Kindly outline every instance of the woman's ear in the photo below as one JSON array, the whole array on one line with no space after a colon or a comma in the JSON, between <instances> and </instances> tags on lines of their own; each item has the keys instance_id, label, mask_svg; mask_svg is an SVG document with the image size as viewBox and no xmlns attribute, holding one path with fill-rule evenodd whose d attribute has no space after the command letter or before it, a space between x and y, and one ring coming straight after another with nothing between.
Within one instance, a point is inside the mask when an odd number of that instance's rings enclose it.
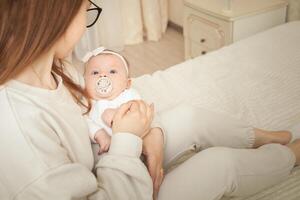
<instances>
[{"instance_id":1,"label":"woman's ear","mask_svg":"<svg viewBox=\"0 0 300 200\"><path fill-rule=\"evenodd\" d=\"M131 80L130 77L127 81L127 85L126 89L130 88L131 86Z\"/></svg>"}]
</instances>

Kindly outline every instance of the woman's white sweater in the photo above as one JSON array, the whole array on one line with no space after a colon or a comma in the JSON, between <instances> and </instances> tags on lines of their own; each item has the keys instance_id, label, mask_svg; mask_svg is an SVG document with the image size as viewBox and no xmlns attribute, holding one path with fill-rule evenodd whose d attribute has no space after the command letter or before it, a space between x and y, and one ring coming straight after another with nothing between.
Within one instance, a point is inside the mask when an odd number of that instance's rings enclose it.
<instances>
[{"instance_id":1,"label":"woman's white sweater","mask_svg":"<svg viewBox=\"0 0 300 200\"><path fill-rule=\"evenodd\" d=\"M104 154L94 167L94 159L88 132L88 127L79 107L75 102L59 76L59 83L57 89L49 90L33 87L17 81L10 81L0 91L0 108L1 112L0 119L0 199L20 199L24 200L45 199L53 200L86 199L96 199L119 200L123 199L140 200L152 198L152 182L146 168L139 158L142 150L142 139L130 133L118 133L113 135L109 152L105 156ZM94 168L95 174L91 173Z\"/></svg>"}]
</instances>

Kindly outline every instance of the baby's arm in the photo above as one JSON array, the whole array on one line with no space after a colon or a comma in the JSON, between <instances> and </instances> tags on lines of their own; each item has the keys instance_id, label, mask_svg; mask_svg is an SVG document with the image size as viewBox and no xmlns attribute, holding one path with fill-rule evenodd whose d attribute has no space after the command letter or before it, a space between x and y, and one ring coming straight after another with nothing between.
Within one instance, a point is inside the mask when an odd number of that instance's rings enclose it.
<instances>
[{"instance_id":1,"label":"baby's arm","mask_svg":"<svg viewBox=\"0 0 300 200\"><path fill-rule=\"evenodd\" d=\"M100 146L98 154L100 154L108 151L108 150L110 146L111 140L111 136L108 135L104 129L99 129L95 134L94 139Z\"/></svg>"},{"instance_id":2,"label":"baby's arm","mask_svg":"<svg viewBox=\"0 0 300 200\"><path fill-rule=\"evenodd\" d=\"M111 108L107 109L103 112L103 113L101 117L103 121L108 127L112 127L112 124L113 118L117 110L118 109L114 109Z\"/></svg>"}]
</instances>

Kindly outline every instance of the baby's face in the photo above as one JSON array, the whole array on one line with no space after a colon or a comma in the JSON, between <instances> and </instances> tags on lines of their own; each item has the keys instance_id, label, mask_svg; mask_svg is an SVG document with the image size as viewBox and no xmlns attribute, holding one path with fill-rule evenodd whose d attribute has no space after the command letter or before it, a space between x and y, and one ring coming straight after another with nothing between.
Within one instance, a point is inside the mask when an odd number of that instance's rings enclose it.
<instances>
[{"instance_id":1,"label":"baby's face","mask_svg":"<svg viewBox=\"0 0 300 200\"><path fill-rule=\"evenodd\" d=\"M111 100L115 98L126 89L130 87L130 80L127 74L126 68L123 62L118 56L110 54L102 54L91 58L87 64L85 74L85 85L88 93L91 98L95 100L99 100L104 99ZM99 80L104 78L102 77L107 77L111 81L112 85L112 89L106 90L109 92L99 92L99 89L97 89L97 83L99 86Z\"/></svg>"}]
</instances>

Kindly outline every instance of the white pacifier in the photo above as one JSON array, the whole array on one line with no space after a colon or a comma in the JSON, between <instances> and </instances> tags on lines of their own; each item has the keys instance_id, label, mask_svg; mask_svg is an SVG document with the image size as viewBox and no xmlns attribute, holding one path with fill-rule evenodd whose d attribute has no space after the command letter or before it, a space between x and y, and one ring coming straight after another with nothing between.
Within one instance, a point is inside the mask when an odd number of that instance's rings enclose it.
<instances>
[{"instance_id":1,"label":"white pacifier","mask_svg":"<svg viewBox=\"0 0 300 200\"><path fill-rule=\"evenodd\" d=\"M96 90L99 94L104 95L105 95L111 92L113 88L112 83L112 81L107 77L101 77L96 83Z\"/></svg>"}]
</instances>

